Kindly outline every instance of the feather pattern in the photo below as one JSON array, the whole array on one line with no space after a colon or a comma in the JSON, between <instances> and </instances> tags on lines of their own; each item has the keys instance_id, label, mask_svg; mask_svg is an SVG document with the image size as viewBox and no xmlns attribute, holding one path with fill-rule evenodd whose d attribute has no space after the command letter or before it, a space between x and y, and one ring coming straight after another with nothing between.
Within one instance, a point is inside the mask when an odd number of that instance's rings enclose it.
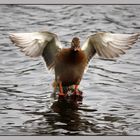
<instances>
[{"instance_id":1,"label":"feather pattern","mask_svg":"<svg viewBox=\"0 0 140 140\"><path fill-rule=\"evenodd\" d=\"M15 46L19 47L21 51L25 53L25 55L32 57L34 57L43 56L43 57L49 69L54 62L55 56L58 51L62 48L60 41L58 39L57 35L49 32L34 32L32 33L11 33L9 37L11 40L15 45Z\"/></svg>"},{"instance_id":2,"label":"feather pattern","mask_svg":"<svg viewBox=\"0 0 140 140\"><path fill-rule=\"evenodd\" d=\"M125 54L125 50L130 49L135 42L136 44L136 40L139 38L140 34L140 33L132 34L117 34L102 32L98 32L100 33L97 33L88 37L84 44L83 43L82 49L85 53L89 61L95 54L96 53L100 56L104 58L111 58L118 57L123 54Z\"/></svg>"}]
</instances>

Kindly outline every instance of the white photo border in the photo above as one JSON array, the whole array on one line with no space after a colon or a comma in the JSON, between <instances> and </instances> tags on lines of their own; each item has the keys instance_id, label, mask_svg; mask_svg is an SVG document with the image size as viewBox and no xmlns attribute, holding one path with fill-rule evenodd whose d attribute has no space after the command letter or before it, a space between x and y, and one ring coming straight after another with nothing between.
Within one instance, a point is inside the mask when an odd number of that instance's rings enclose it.
<instances>
[{"instance_id":1,"label":"white photo border","mask_svg":"<svg viewBox=\"0 0 140 140\"><path fill-rule=\"evenodd\" d=\"M0 0L0 4L140 4L140 0Z\"/></svg>"}]
</instances>

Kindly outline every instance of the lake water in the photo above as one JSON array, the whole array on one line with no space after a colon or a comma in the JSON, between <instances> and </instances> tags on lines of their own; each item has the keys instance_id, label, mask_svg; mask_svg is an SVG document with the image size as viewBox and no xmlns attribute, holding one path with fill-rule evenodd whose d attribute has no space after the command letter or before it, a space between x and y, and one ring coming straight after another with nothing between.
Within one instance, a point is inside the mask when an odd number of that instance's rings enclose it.
<instances>
[{"instance_id":1,"label":"lake water","mask_svg":"<svg viewBox=\"0 0 140 140\"><path fill-rule=\"evenodd\" d=\"M127 54L122 56L115 61L103 60L98 57L91 60L88 70L84 75L79 88L83 91L83 100L79 110L68 109L57 112L51 107L57 105L57 101L52 98L53 89L51 85L54 78L53 74L47 70L43 62L42 58L31 59L20 52L9 40L8 35L11 32L30 32L46 30L57 33L64 46L68 47L71 40L74 36L80 37L82 44L88 36L97 32L98 31L104 31L118 33L131 33L140 32L140 5L0 5L0 88L0 135L140 135L140 42L137 42L132 49L127 51Z\"/></svg>"}]
</instances>

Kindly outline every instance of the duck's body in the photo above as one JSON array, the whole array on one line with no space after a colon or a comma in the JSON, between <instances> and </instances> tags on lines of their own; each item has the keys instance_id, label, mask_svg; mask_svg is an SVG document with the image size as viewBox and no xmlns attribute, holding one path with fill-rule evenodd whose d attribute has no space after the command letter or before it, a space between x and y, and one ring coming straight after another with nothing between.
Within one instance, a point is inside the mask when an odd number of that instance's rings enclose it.
<instances>
[{"instance_id":1,"label":"duck's body","mask_svg":"<svg viewBox=\"0 0 140 140\"><path fill-rule=\"evenodd\" d=\"M111 58L118 57L123 54L125 54L125 50L129 49L136 41L140 35L139 33L133 34L115 34L103 32L100 32L93 35L89 36L81 48L80 45L80 41L78 37L73 38L71 43L71 47L66 49L62 48L61 44L58 39L57 35L49 32L36 32L32 33L18 33L12 34L11 33L10 38L13 43L20 48L22 52L31 57L43 56L44 59L49 70L50 68L54 69L55 73L55 80L58 85L59 85L60 93L59 95L63 95L63 90L62 86L68 86L75 85L75 94L77 90L77 87L79 84L82 78L85 68L87 65L90 59L96 54L104 58Z\"/></svg>"},{"instance_id":2,"label":"duck's body","mask_svg":"<svg viewBox=\"0 0 140 140\"><path fill-rule=\"evenodd\" d=\"M82 50L76 51L75 51L70 48L66 48L68 49L64 49L56 55L55 66L55 80L57 81L61 81L63 86L78 85L79 85L80 82L84 72L85 68L87 64L87 58L85 54Z\"/></svg>"}]
</instances>

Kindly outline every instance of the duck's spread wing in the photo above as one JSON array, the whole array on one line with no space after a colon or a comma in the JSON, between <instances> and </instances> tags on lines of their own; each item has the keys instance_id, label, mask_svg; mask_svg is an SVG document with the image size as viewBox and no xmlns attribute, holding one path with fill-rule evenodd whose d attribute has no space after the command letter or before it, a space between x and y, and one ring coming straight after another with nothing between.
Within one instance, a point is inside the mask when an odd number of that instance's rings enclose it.
<instances>
[{"instance_id":1,"label":"duck's spread wing","mask_svg":"<svg viewBox=\"0 0 140 140\"><path fill-rule=\"evenodd\" d=\"M21 51L25 53L25 55L32 57L37 57L42 55L45 60L46 63L49 69L53 66L54 61L56 53L62 48L61 44L58 39L57 35L49 32L35 32L31 33L11 33L9 37L14 44L19 47Z\"/></svg>"},{"instance_id":2,"label":"duck's spread wing","mask_svg":"<svg viewBox=\"0 0 140 140\"><path fill-rule=\"evenodd\" d=\"M85 53L89 61L95 54L96 53L100 56L104 58L111 58L118 57L122 54L125 54L125 50L130 49L132 46L136 41L139 38L140 34L140 33L132 34L117 34L102 32L98 32L100 33L97 33L88 37L84 44L83 43L82 49Z\"/></svg>"}]
</instances>

